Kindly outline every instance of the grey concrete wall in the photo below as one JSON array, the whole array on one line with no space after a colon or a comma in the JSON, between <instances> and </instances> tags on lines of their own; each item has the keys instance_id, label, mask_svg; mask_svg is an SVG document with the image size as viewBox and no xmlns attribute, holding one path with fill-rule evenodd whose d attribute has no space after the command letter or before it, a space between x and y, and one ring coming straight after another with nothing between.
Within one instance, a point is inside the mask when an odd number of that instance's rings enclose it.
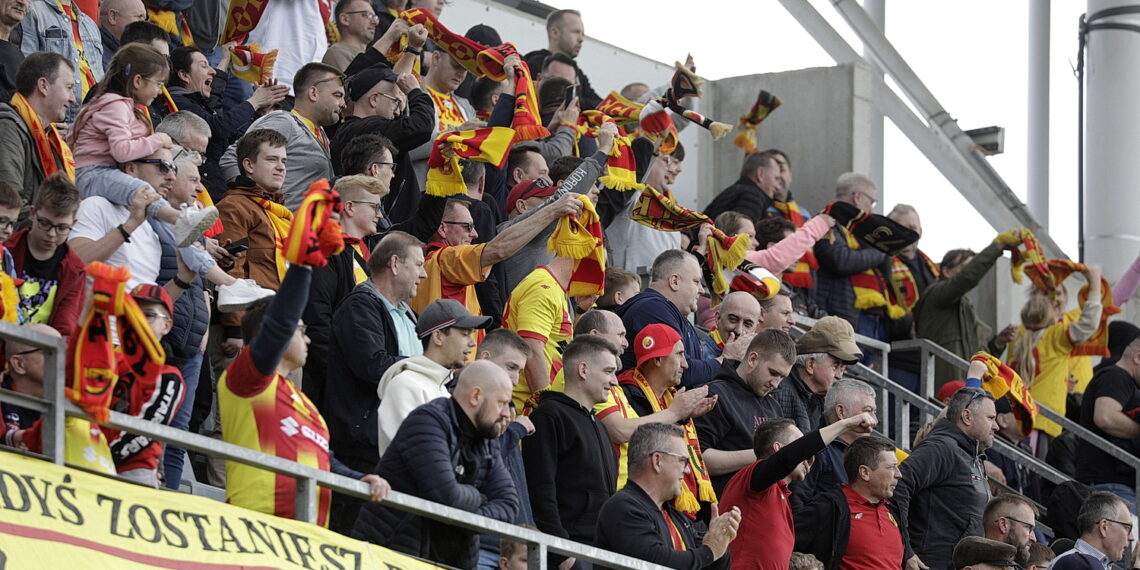
<instances>
[{"instance_id":1,"label":"grey concrete wall","mask_svg":"<svg viewBox=\"0 0 1140 570\"><path fill-rule=\"evenodd\" d=\"M867 172L870 166L869 136L870 132L872 73L865 67L845 66L814 68L787 72L734 77L711 82L710 114L721 121L733 123L750 108L761 89L774 93L785 102L760 125L758 147L762 148L779 148L788 154L793 165L794 177L792 191L800 203L814 212L833 199L836 178L841 174L850 171ZM698 201L701 207L738 178L744 152L732 144L731 135L718 140L706 142L701 149L702 178Z\"/></svg>"}]
</instances>

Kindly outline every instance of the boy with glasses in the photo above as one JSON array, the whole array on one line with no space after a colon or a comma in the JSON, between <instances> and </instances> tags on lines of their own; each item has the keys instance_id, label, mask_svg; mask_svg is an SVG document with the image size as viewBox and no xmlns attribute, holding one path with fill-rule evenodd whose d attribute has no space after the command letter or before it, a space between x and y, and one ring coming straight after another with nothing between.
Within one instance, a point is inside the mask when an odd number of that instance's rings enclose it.
<instances>
[{"instance_id":1,"label":"boy with glasses","mask_svg":"<svg viewBox=\"0 0 1140 570\"><path fill-rule=\"evenodd\" d=\"M20 322L48 324L66 338L75 331L83 303L86 278L84 263L68 244L67 239L75 222L80 199L75 186L61 173L47 178L37 191L35 201L29 212L30 226L18 231L7 239L5 246L12 256L15 277L22 281L18 286L19 299L18 312Z\"/></svg>"}]
</instances>

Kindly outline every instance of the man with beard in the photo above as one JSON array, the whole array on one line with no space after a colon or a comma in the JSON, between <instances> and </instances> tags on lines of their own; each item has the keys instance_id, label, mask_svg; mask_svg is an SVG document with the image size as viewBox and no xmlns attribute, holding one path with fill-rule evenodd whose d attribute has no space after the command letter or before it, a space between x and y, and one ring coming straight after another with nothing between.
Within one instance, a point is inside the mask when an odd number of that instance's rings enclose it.
<instances>
[{"instance_id":1,"label":"man with beard","mask_svg":"<svg viewBox=\"0 0 1140 570\"><path fill-rule=\"evenodd\" d=\"M804 509L796 514L796 551L815 555L827 570L865 568L898 568L902 566L903 549L900 531L887 505L901 476L894 446L890 441L877 436L866 436L855 440L846 449L843 455L843 466L849 482L829 489L813 498Z\"/></svg>"},{"instance_id":2,"label":"man with beard","mask_svg":"<svg viewBox=\"0 0 1140 570\"><path fill-rule=\"evenodd\" d=\"M690 469L684 431L675 425L653 422L638 427L630 440L629 449L630 476L626 486L607 501L600 512L596 533L598 547L674 568L729 568L731 563L727 553L728 546L736 536L741 512L736 508L723 514L714 514L708 527L700 520L692 520L676 509L671 503L681 495L685 473Z\"/></svg>"},{"instance_id":3,"label":"man with beard","mask_svg":"<svg viewBox=\"0 0 1140 570\"><path fill-rule=\"evenodd\" d=\"M894 501L907 551L912 552L903 568L909 570L950 568L953 563L954 546L964 536L981 536L984 532L981 522L985 505L990 499L981 453L991 446L998 427L994 402L989 393L977 388L964 388L954 395L947 406L946 417L937 420L929 436L916 446L901 468L903 477L895 492ZM981 378L979 363L972 363L967 378Z\"/></svg>"},{"instance_id":4,"label":"man with beard","mask_svg":"<svg viewBox=\"0 0 1140 570\"><path fill-rule=\"evenodd\" d=\"M406 419L380 461L377 471L393 484L394 490L505 522L513 522L519 507L519 498L495 441L511 422L511 382L507 371L486 359L469 364L461 371L452 397L435 399L414 410ZM475 568L478 548L477 534L380 504L368 503L361 511L351 535L400 552L459 568Z\"/></svg>"},{"instance_id":5,"label":"man with beard","mask_svg":"<svg viewBox=\"0 0 1140 570\"><path fill-rule=\"evenodd\" d=\"M1017 548L1015 559L1023 568L1029 568L1030 547L1036 540L1034 531L1036 522L1037 509L1023 496L1012 494L1003 494L992 499L986 506L983 517L983 522L985 529L985 538L1009 544Z\"/></svg>"}]
</instances>

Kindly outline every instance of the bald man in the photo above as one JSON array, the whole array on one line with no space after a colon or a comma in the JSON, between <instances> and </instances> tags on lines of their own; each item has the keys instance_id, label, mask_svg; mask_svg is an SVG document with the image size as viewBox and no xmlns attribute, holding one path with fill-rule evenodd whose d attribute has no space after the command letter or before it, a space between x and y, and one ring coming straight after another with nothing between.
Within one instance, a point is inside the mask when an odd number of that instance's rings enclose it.
<instances>
[{"instance_id":1,"label":"bald man","mask_svg":"<svg viewBox=\"0 0 1140 570\"><path fill-rule=\"evenodd\" d=\"M701 340L707 351L714 356L721 356L724 344L738 337L755 333L762 314L760 302L749 293L741 291L734 291L725 296L716 308L716 323Z\"/></svg>"},{"instance_id":2,"label":"bald man","mask_svg":"<svg viewBox=\"0 0 1140 570\"><path fill-rule=\"evenodd\" d=\"M107 69L111 58L120 46L120 39L124 30L129 24L147 19L147 12L143 0L102 0L99 4L99 26L103 47L103 61L104 69Z\"/></svg>"},{"instance_id":3,"label":"bald man","mask_svg":"<svg viewBox=\"0 0 1140 570\"><path fill-rule=\"evenodd\" d=\"M417 408L406 418L380 460L378 472L391 481L395 490L508 523L514 522L519 506L519 496L493 440L502 434L511 421L511 379L504 369L490 360L478 360L465 366L459 374L455 391L451 398L439 398ZM478 557L477 535L377 503L368 503L361 510L351 536L401 552L460 568L474 568Z\"/></svg>"},{"instance_id":4,"label":"bald man","mask_svg":"<svg viewBox=\"0 0 1140 570\"><path fill-rule=\"evenodd\" d=\"M43 390L45 355L43 350L14 340L8 340L6 345L7 363L7 371L0 373L0 387L37 398L43 397ZM7 402L0 402L0 439L5 445L14 446L18 442L17 433L29 428L41 417L40 412L26 409ZM39 333L56 338L61 338L60 332L45 324L28 324L21 326L23 330Z\"/></svg>"}]
</instances>

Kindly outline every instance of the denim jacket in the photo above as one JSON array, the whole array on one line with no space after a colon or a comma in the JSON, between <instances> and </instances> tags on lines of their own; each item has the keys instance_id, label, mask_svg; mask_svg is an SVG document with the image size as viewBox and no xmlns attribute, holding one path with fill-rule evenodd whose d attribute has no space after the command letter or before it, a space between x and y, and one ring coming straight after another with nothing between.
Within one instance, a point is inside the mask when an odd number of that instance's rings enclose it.
<instances>
[{"instance_id":1,"label":"denim jacket","mask_svg":"<svg viewBox=\"0 0 1140 570\"><path fill-rule=\"evenodd\" d=\"M32 0L22 24L22 32L21 50L26 56L38 51L48 51L61 54L71 62L74 68L74 88L76 103L68 111L67 121L72 122L83 99L81 76L79 61L80 55L72 39L72 23L55 0ZM76 8L84 54L96 81L101 80L104 74L102 37L96 22Z\"/></svg>"}]
</instances>

